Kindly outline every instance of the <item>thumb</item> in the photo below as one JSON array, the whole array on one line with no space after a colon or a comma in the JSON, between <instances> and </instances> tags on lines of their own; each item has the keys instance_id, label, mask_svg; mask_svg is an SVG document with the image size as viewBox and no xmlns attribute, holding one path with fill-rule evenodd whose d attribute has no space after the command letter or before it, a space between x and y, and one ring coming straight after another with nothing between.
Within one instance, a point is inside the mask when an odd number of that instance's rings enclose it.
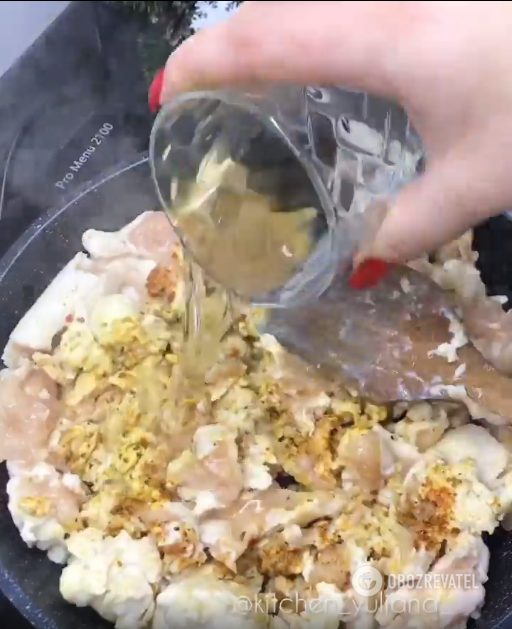
<instances>
[{"instance_id":1,"label":"thumb","mask_svg":"<svg viewBox=\"0 0 512 629\"><path fill-rule=\"evenodd\" d=\"M466 159L447 156L441 160L430 164L426 172L400 192L388 211L372 242L365 245L356 257L356 263L369 258L374 258L392 262L407 262L427 253L431 253L448 242L459 237L466 231L494 213L488 203L493 197L491 178L486 178L481 168L476 170L476 164L469 164Z\"/></svg>"}]
</instances>

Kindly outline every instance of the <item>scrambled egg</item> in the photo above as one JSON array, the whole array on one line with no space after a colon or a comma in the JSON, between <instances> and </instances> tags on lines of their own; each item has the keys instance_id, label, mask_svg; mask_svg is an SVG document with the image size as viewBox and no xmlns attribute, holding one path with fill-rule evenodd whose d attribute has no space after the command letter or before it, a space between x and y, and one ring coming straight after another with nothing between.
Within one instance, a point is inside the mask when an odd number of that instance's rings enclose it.
<instances>
[{"instance_id":1,"label":"scrambled egg","mask_svg":"<svg viewBox=\"0 0 512 629\"><path fill-rule=\"evenodd\" d=\"M37 465L9 460L9 509L25 543L47 552L50 559L65 564L60 585L63 598L79 606L91 606L119 629L187 627L313 628L336 629L341 619L351 627L443 626L479 614L489 558L480 534L492 531L512 506L512 465L509 448L484 428L454 420L448 409L424 403L411 406L397 419L386 408L364 402L335 383L324 381L270 337L259 332L262 315L233 303L229 323L208 347L193 347L205 367L203 377L191 387L190 359L184 334L187 319L184 259L177 246L164 264L151 262L151 246L131 238L127 227L118 243L100 232L88 232L89 274L99 265L103 287L62 320L58 335L30 349L30 361L57 384L59 405L45 452ZM445 613L444 617L394 615L392 602L406 603L411 592L389 587L391 576L406 575L416 577L459 569L476 575L477 585L469 592L435 592ZM351 580L357 569L369 566L379 569L384 578L382 590L372 602L359 596ZM130 258L130 272L142 265L127 281L119 280L120 267L101 259L100 243L112 241L116 255ZM155 219L149 213L133 229L138 231ZM17 345L11 345L9 355L14 361ZM52 315L53 330L62 309Z\"/></svg>"}]
</instances>

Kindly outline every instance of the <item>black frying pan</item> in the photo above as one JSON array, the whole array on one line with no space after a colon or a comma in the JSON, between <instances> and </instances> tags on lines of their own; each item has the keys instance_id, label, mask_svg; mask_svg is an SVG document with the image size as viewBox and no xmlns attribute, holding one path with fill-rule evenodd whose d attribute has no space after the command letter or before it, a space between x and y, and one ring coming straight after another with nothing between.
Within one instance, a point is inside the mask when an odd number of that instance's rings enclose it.
<instances>
[{"instance_id":1,"label":"black frying pan","mask_svg":"<svg viewBox=\"0 0 512 629\"><path fill-rule=\"evenodd\" d=\"M86 229L93 228L105 230L119 229L143 211L155 209L158 205L150 177L149 165L144 155L139 160L124 166L85 187L82 192L62 208L50 211L36 222L14 245L0 263L0 347L4 347L13 328L63 266L81 249L81 235ZM7 508L6 484L7 473L3 465L0 470L0 588L25 617L38 629L105 629L112 626L89 609L80 609L66 603L59 593L58 584L62 568L50 562L45 553L27 548L15 527ZM512 534L500 530L486 540L491 550L491 562L486 601L481 618L471 625L478 628L494 629L512 627ZM483 276L488 283L491 277L506 267L506 249L496 252L496 246L489 247L489 235L493 228L488 226L479 231L476 241L478 249L482 251ZM500 219L496 232L506 241L505 235L509 235L512 243L512 224L505 219ZM511 287L504 286L505 276L495 283L494 292L512 294Z\"/></svg>"}]
</instances>

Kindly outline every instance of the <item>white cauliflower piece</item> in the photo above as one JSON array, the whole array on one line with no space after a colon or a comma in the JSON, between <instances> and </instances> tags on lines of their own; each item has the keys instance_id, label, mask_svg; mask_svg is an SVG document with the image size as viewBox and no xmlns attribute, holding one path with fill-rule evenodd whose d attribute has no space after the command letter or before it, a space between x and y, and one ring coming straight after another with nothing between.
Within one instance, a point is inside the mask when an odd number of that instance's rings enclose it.
<instances>
[{"instance_id":1,"label":"white cauliflower piece","mask_svg":"<svg viewBox=\"0 0 512 629\"><path fill-rule=\"evenodd\" d=\"M348 619L352 619L355 615L355 606L351 595L341 591L334 585L320 581L316 586L317 596L309 598L291 598L280 604L278 615L272 619L271 629L337 629L341 621L345 622ZM304 610L300 611L297 602L301 601L304 605Z\"/></svg>"},{"instance_id":2,"label":"white cauliflower piece","mask_svg":"<svg viewBox=\"0 0 512 629\"><path fill-rule=\"evenodd\" d=\"M496 528L500 505L498 497L478 479L476 465L470 460L451 465L439 459L432 461L427 458L417 463L408 473L404 481L405 494L403 498L417 504L421 504L423 491L430 485L434 492L441 491L446 493L446 502L443 506L444 517L449 518L452 526L462 531L478 534L485 532L491 532Z\"/></svg>"},{"instance_id":3,"label":"white cauliflower piece","mask_svg":"<svg viewBox=\"0 0 512 629\"><path fill-rule=\"evenodd\" d=\"M424 402L414 405L409 409L405 418L389 428L391 432L416 448L421 452L424 452L436 444L442 437L446 430L450 427L450 423L447 414L442 408L436 414L430 404Z\"/></svg>"},{"instance_id":4,"label":"white cauliflower piece","mask_svg":"<svg viewBox=\"0 0 512 629\"><path fill-rule=\"evenodd\" d=\"M507 465L509 456L505 447L482 427L472 424L468 424L447 432L444 436L431 451L432 454L451 464L459 463L467 459L473 460L477 467L478 479L489 487L494 484Z\"/></svg>"},{"instance_id":5,"label":"white cauliflower piece","mask_svg":"<svg viewBox=\"0 0 512 629\"><path fill-rule=\"evenodd\" d=\"M246 629L264 628L268 622L268 616L256 610L256 600L250 589L244 587L236 582L220 580L214 576L206 575L200 572L174 581L158 595L152 629L194 629L199 626L208 629L226 629L242 627Z\"/></svg>"},{"instance_id":6,"label":"white cauliflower piece","mask_svg":"<svg viewBox=\"0 0 512 629\"><path fill-rule=\"evenodd\" d=\"M470 532L479 534L483 532L492 532L498 524L497 518L498 508L498 502L494 494L474 477L473 481L469 478L461 483L461 485L457 488L454 512L455 519L461 529Z\"/></svg>"},{"instance_id":7,"label":"white cauliflower piece","mask_svg":"<svg viewBox=\"0 0 512 629\"><path fill-rule=\"evenodd\" d=\"M435 627L440 629L453 626L453 622L465 624L469 617L478 617L480 607L483 603L486 594L482 584L486 582L489 560L489 551L480 537L463 533L456 540L445 556L437 561L430 572L417 582L417 588L407 586L388 594L385 602L377 612L376 617L378 624L390 629L401 629Z\"/></svg>"},{"instance_id":8,"label":"white cauliflower piece","mask_svg":"<svg viewBox=\"0 0 512 629\"><path fill-rule=\"evenodd\" d=\"M24 542L30 547L34 547L47 552L49 559L55 563L64 564L68 557L65 540L67 526L73 523L79 512L79 507L84 498L84 491L79 478L72 474L62 474L49 465L41 463L30 469L15 463L8 463L8 470L11 477L7 484L8 508Z\"/></svg>"},{"instance_id":9,"label":"white cauliflower piece","mask_svg":"<svg viewBox=\"0 0 512 629\"><path fill-rule=\"evenodd\" d=\"M265 435L254 435L248 449L242 464L244 479L244 488L256 490L264 490L270 487L273 481L272 475L270 474L269 467L271 465L277 464L277 459L272 449L272 442L270 438Z\"/></svg>"},{"instance_id":10,"label":"white cauliflower piece","mask_svg":"<svg viewBox=\"0 0 512 629\"><path fill-rule=\"evenodd\" d=\"M494 489L499 502L499 512L502 514L508 514L512 508L512 470L506 473L495 486ZM508 530L508 524L504 527Z\"/></svg>"},{"instance_id":11,"label":"white cauliflower piece","mask_svg":"<svg viewBox=\"0 0 512 629\"><path fill-rule=\"evenodd\" d=\"M91 606L105 619L115 624L116 629L138 629L147 625L153 615L155 607L154 587L160 580L162 567L159 552L153 539L149 537L138 540L132 540L124 530L116 537L104 537L99 530L89 529L70 535L67 545L70 556L69 564L63 571L60 581L60 591L65 599L79 607Z\"/></svg>"},{"instance_id":12,"label":"white cauliflower piece","mask_svg":"<svg viewBox=\"0 0 512 629\"><path fill-rule=\"evenodd\" d=\"M257 394L249 388L234 385L216 404L216 418L218 422L241 431L254 432L255 423L262 415L262 408L259 402Z\"/></svg>"},{"instance_id":13,"label":"white cauliflower piece","mask_svg":"<svg viewBox=\"0 0 512 629\"><path fill-rule=\"evenodd\" d=\"M110 368L110 360L105 351L97 341L86 323L76 320L65 330L58 347L53 356L53 361L47 366L46 362L41 362L41 366L48 370L49 375L53 377L52 367L62 370L65 380L72 380L83 370L87 372L97 371L107 373Z\"/></svg>"},{"instance_id":14,"label":"white cauliflower piece","mask_svg":"<svg viewBox=\"0 0 512 629\"><path fill-rule=\"evenodd\" d=\"M95 337L101 343L104 337L108 337L111 332L113 323L118 320L133 318L137 316L139 312L137 305L131 298L123 294L114 294L100 298L93 308L90 319L90 328Z\"/></svg>"},{"instance_id":15,"label":"white cauliflower piece","mask_svg":"<svg viewBox=\"0 0 512 629\"><path fill-rule=\"evenodd\" d=\"M64 328L67 317L87 317L86 305L96 301L106 290L106 284L105 277L99 276L87 270L83 265L87 262L87 258L83 253L79 253L70 261L54 279L35 303L27 312L13 331L5 348L2 358L8 367L18 366L23 350L31 353L35 351L51 352L53 337Z\"/></svg>"}]
</instances>

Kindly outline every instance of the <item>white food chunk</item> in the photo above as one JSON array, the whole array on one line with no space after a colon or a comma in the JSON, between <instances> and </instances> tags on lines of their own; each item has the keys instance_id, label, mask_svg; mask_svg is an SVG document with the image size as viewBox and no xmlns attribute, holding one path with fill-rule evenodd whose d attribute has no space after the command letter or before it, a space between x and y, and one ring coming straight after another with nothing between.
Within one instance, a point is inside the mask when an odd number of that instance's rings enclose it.
<instances>
[{"instance_id":1,"label":"white food chunk","mask_svg":"<svg viewBox=\"0 0 512 629\"><path fill-rule=\"evenodd\" d=\"M180 456L169 463L167 470L167 480L178 488L178 494L183 501L195 501L195 513L199 515L213 509L225 507L231 504L238 496L243 487L242 471L238 459L238 447L236 441L236 432L219 425L208 425L198 429L194 436L194 444L195 454L188 450L183 452Z\"/></svg>"},{"instance_id":2,"label":"white food chunk","mask_svg":"<svg viewBox=\"0 0 512 629\"><path fill-rule=\"evenodd\" d=\"M143 213L133 221L118 231L107 232L91 229L86 231L82 238L83 246L90 254L93 259L110 259L130 256L150 260L157 264L169 264L172 252L177 240L170 223L164 212L149 212Z\"/></svg>"},{"instance_id":3,"label":"white food chunk","mask_svg":"<svg viewBox=\"0 0 512 629\"><path fill-rule=\"evenodd\" d=\"M115 624L116 629L138 629L147 625L153 615L155 607L154 585L158 583L161 577L161 559L154 540L149 537L138 540L132 540L124 530L116 537L104 537L100 531L95 529L87 529L70 536L67 545L70 556L69 564L63 571L60 582L60 591L64 598L79 607L91 606L104 618Z\"/></svg>"},{"instance_id":4,"label":"white food chunk","mask_svg":"<svg viewBox=\"0 0 512 629\"><path fill-rule=\"evenodd\" d=\"M7 484L7 492L9 499L8 508L24 542L30 547L35 547L48 553L49 559L56 563L65 563L68 555L65 542L66 526L72 523L78 515L80 505L84 497L84 492L79 478L71 474L62 474L49 465L42 463L30 468L15 463L7 465L11 477Z\"/></svg>"},{"instance_id":5,"label":"white food chunk","mask_svg":"<svg viewBox=\"0 0 512 629\"><path fill-rule=\"evenodd\" d=\"M87 262L87 257L82 253L78 253L54 279L32 307L26 313L12 332L2 357L6 365L10 367L18 366L20 358L20 348L31 351L50 352L52 347L52 338L64 328L67 316L86 317L85 305L94 301L105 292L105 278L86 270L84 266Z\"/></svg>"},{"instance_id":6,"label":"white food chunk","mask_svg":"<svg viewBox=\"0 0 512 629\"><path fill-rule=\"evenodd\" d=\"M487 579L489 552L481 538L462 533L457 539L447 555L436 562L431 571L418 582L418 587L404 587L388 595L385 602L377 612L376 617L378 624L390 629L434 627L441 629L453 626L454 622L465 624L469 617L478 617L480 608L484 600L485 592L483 585Z\"/></svg>"},{"instance_id":7,"label":"white food chunk","mask_svg":"<svg viewBox=\"0 0 512 629\"><path fill-rule=\"evenodd\" d=\"M45 459L47 455L50 436L56 425L60 411L60 406L56 384L42 370L32 367L28 362L17 369L4 369L0 371L0 432L2 436L0 440L0 462L7 459L30 464L34 464Z\"/></svg>"},{"instance_id":8,"label":"white food chunk","mask_svg":"<svg viewBox=\"0 0 512 629\"><path fill-rule=\"evenodd\" d=\"M254 604L255 598L251 590L231 581L221 581L214 576L204 575L200 573L177 580L171 584L158 595L156 609L152 629L190 629L202 627L206 629L237 629L241 627L245 629L252 629L263 628L268 620L265 613L261 619Z\"/></svg>"},{"instance_id":9,"label":"white food chunk","mask_svg":"<svg viewBox=\"0 0 512 629\"><path fill-rule=\"evenodd\" d=\"M305 609L301 612L298 605L294 605L293 596L287 610L286 605L280 605L279 614L273 620L271 625L272 629L337 629L341 621L354 620L356 608L351 595L345 592L341 592L335 585L329 583L321 582L316 585L317 596L304 600Z\"/></svg>"},{"instance_id":10,"label":"white food chunk","mask_svg":"<svg viewBox=\"0 0 512 629\"><path fill-rule=\"evenodd\" d=\"M139 310L136 304L129 296L121 294L114 294L100 298L93 308L90 319L90 328L95 337L101 342L103 336L111 331L112 326L115 321L138 316Z\"/></svg>"},{"instance_id":11,"label":"white food chunk","mask_svg":"<svg viewBox=\"0 0 512 629\"><path fill-rule=\"evenodd\" d=\"M467 459L473 460L476 465L479 480L488 486L492 486L507 465L509 456L505 447L482 427L472 424L467 424L446 433L433 449L432 453L451 464L459 463Z\"/></svg>"},{"instance_id":12,"label":"white food chunk","mask_svg":"<svg viewBox=\"0 0 512 629\"><path fill-rule=\"evenodd\" d=\"M449 331L452 335L450 342L439 345L436 349L431 351L428 355L437 355L445 358L449 362L455 362L458 358L457 350L461 348L467 344L468 340L461 322L453 314L448 311L444 313L449 320Z\"/></svg>"},{"instance_id":13,"label":"white food chunk","mask_svg":"<svg viewBox=\"0 0 512 629\"><path fill-rule=\"evenodd\" d=\"M100 298L109 295L119 293L127 294L138 302L146 296L145 282L155 264L152 260L133 258L125 258L102 261L90 261L84 253L78 253L54 279L32 307L20 321L12 333L4 351L3 358L6 365L10 367L18 366L24 356L30 356L36 351L49 353L52 349L52 341L57 334L62 331L70 320L78 319L88 322L92 310Z\"/></svg>"},{"instance_id":14,"label":"white food chunk","mask_svg":"<svg viewBox=\"0 0 512 629\"><path fill-rule=\"evenodd\" d=\"M277 459L272 449L272 443L271 439L264 435L254 435L243 462L244 488L256 490L264 490L270 487L273 481L269 466L277 463Z\"/></svg>"}]
</instances>

